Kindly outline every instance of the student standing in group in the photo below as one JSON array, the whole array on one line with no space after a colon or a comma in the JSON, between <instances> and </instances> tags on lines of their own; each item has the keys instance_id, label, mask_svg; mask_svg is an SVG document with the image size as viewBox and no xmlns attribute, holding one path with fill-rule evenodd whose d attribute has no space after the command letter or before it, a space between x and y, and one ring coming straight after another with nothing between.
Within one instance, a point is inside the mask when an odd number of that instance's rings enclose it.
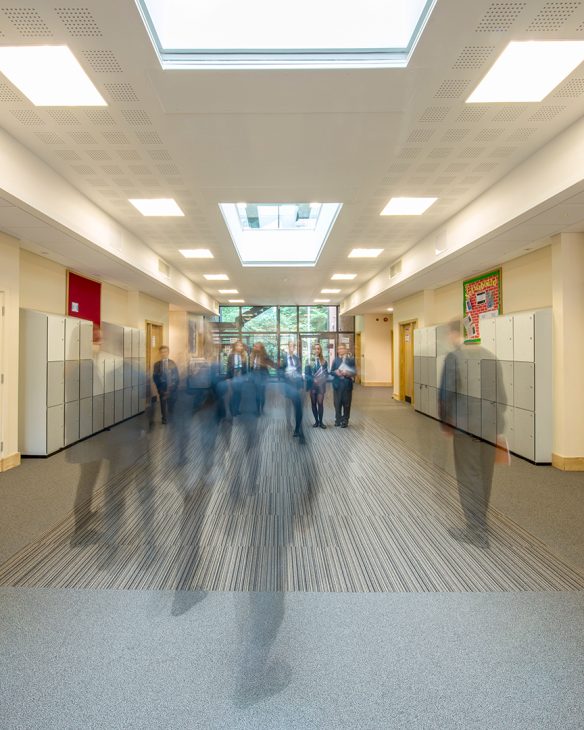
<instances>
[{"instance_id":1,"label":"student standing in group","mask_svg":"<svg viewBox=\"0 0 584 730\"><path fill-rule=\"evenodd\" d=\"M326 390L326 383L328 376L328 369L326 361L323 355L321 344L315 343L313 350L313 355L312 359L307 361L305 368L306 389L309 391L310 395L312 411L315 419L314 428L320 427L321 429L327 429L323 422L324 398Z\"/></svg>"},{"instance_id":2,"label":"student standing in group","mask_svg":"<svg viewBox=\"0 0 584 730\"><path fill-rule=\"evenodd\" d=\"M253 347L250 359L250 373L255 387L257 411L258 416L263 414L265 402L265 394L266 386L269 375L269 367L275 367L274 363L268 357L264 344L261 342L256 342Z\"/></svg>"},{"instance_id":3,"label":"student standing in group","mask_svg":"<svg viewBox=\"0 0 584 730\"><path fill-rule=\"evenodd\" d=\"M248 358L243 344L241 340L236 340L233 345L227 361L227 378L231 383L231 392L229 406L232 417L239 415L240 411L241 395L242 386L244 379L248 372Z\"/></svg>"},{"instance_id":4,"label":"student standing in group","mask_svg":"<svg viewBox=\"0 0 584 730\"><path fill-rule=\"evenodd\" d=\"M294 341L290 340L288 344L288 351L281 353L280 364L280 371L284 381L286 397L293 406L295 417L295 427L293 436L298 438L302 441L304 440L302 428L302 391L303 383L300 357L295 352L296 346Z\"/></svg>"},{"instance_id":5,"label":"student standing in group","mask_svg":"<svg viewBox=\"0 0 584 730\"><path fill-rule=\"evenodd\" d=\"M160 360L154 364L153 371L153 380L157 388L161 409L162 423L166 424L169 416L172 417L178 394L179 380L179 374L178 369L173 360L169 359L169 347L162 345L159 349Z\"/></svg>"},{"instance_id":6,"label":"student standing in group","mask_svg":"<svg viewBox=\"0 0 584 730\"><path fill-rule=\"evenodd\" d=\"M352 398L353 384L356 372L355 360L349 355L345 344L341 342L338 346L337 353L332 365L331 372L333 376L333 383L335 414L335 426L346 428L348 425L350 414Z\"/></svg>"}]
</instances>

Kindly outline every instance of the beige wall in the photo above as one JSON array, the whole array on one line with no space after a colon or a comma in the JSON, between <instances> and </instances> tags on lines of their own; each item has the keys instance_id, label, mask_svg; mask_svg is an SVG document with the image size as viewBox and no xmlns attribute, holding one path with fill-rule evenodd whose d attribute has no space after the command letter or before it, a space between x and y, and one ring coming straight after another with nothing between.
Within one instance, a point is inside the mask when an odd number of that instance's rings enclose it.
<instances>
[{"instance_id":1,"label":"beige wall","mask_svg":"<svg viewBox=\"0 0 584 730\"><path fill-rule=\"evenodd\" d=\"M20 254L20 307L56 314L65 315L66 311L67 281L66 268L46 258L21 249Z\"/></svg>"},{"instance_id":2,"label":"beige wall","mask_svg":"<svg viewBox=\"0 0 584 730\"><path fill-rule=\"evenodd\" d=\"M462 307L462 282L455 282L455 283L439 288L434 291L434 300L433 307L425 314L427 315L425 325L427 326L447 322L461 315Z\"/></svg>"},{"instance_id":3,"label":"beige wall","mask_svg":"<svg viewBox=\"0 0 584 730\"><path fill-rule=\"evenodd\" d=\"M0 438L4 444L0 459L0 471L11 466L15 466L19 463L18 452L18 388L19 366L18 360L19 322L19 282L20 254L18 240L0 232L0 290L3 294L3 303L5 308L0 345L0 370L4 375L4 384L0 386Z\"/></svg>"},{"instance_id":4,"label":"beige wall","mask_svg":"<svg viewBox=\"0 0 584 730\"><path fill-rule=\"evenodd\" d=\"M550 245L531 253L508 262L502 266L502 289L503 293L502 304L503 312L510 313L524 310L548 307L552 307L552 246Z\"/></svg>"},{"instance_id":5,"label":"beige wall","mask_svg":"<svg viewBox=\"0 0 584 730\"><path fill-rule=\"evenodd\" d=\"M392 384L392 315L387 313L364 315L362 325L361 343L362 363L361 380L364 385L382 385L387 386Z\"/></svg>"},{"instance_id":6,"label":"beige wall","mask_svg":"<svg viewBox=\"0 0 584 730\"><path fill-rule=\"evenodd\" d=\"M128 311L128 291L106 283L102 283L101 296L101 317L103 321L122 326L129 326Z\"/></svg>"},{"instance_id":7,"label":"beige wall","mask_svg":"<svg viewBox=\"0 0 584 730\"><path fill-rule=\"evenodd\" d=\"M168 345L169 337L169 304L150 296L140 292L133 291L128 293L128 325L143 329L145 326L145 322L149 321L154 323L163 325L163 342Z\"/></svg>"}]
</instances>

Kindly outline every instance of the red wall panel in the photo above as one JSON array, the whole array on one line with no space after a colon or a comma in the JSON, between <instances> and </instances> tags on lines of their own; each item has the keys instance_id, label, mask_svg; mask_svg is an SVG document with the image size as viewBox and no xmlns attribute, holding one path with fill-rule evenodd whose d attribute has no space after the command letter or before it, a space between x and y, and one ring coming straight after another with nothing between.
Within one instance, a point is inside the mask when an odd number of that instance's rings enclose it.
<instances>
[{"instance_id":1,"label":"red wall panel","mask_svg":"<svg viewBox=\"0 0 584 730\"><path fill-rule=\"evenodd\" d=\"M93 321L95 325L99 327L101 322L101 283L81 276L72 272L68 272L68 288L67 315Z\"/></svg>"}]
</instances>

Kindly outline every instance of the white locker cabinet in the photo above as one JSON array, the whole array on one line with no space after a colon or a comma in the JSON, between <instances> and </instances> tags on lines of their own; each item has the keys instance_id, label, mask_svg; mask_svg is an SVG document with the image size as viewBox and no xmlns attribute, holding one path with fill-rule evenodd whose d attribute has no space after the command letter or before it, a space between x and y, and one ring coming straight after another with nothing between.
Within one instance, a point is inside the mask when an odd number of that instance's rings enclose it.
<instances>
[{"instance_id":1,"label":"white locker cabinet","mask_svg":"<svg viewBox=\"0 0 584 730\"><path fill-rule=\"evenodd\" d=\"M79 360L80 344L80 321L78 318L70 317L66 317L65 322L65 360Z\"/></svg>"},{"instance_id":2,"label":"white locker cabinet","mask_svg":"<svg viewBox=\"0 0 584 730\"><path fill-rule=\"evenodd\" d=\"M139 357L139 382L141 385L145 385L147 381L146 366L146 357Z\"/></svg>"},{"instance_id":3,"label":"white locker cabinet","mask_svg":"<svg viewBox=\"0 0 584 730\"><path fill-rule=\"evenodd\" d=\"M80 409L79 402L77 399L76 401L65 403L65 436L64 445L67 446L78 441L80 437Z\"/></svg>"},{"instance_id":4,"label":"white locker cabinet","mask_svg":"<svg viewBox=\"0 0 584 730\"><path fill-rule=\"evenodd\" d=\"M92 397L93 393L93 360L89 359L81 359L79 365L79 395L80 399Z\"/></svg>"},{"instance_id":5,"label":"white locker cabinet","mask_svg":"<svg viewBox=\"0 0 584 730\"><path fill-rule=\"evenodd\" d=\"M535 419L533 411L524 410L516 407L513 411L514 427L513 425L514 438L513 451L517 454L533 461L535 456Z\"/></svg>"},{"instance_id":6,"label":"white locker cabinet","mask_svg":"<svg viewBox=\"0 0 584 730\"><path fill-rule=\"evenodd\" d=\"M141 329L139 332L139 357L146 359L146 331Z\"/></svg>"},{"instance_id":7,"label":"white locker cabinet","mask_svg":"<svg viewBox=\"0 0 584 730\"><path fill-rule=\"evenodd\" d=\"M481 346L485 351L484 355L485 359L492 359L496 357L496 317L481 317L479 324L480 341Z\"/></svg>"},{"instance_id":8,"label":"white locker cabinet","mask_svg":"<svg viewBox=\"0 0 584 730\"><path fill-rule=\"evenodd\" d=\"M456 424L457 428L463 431L468 431L468 399L467 395L458 393L456 397Z\"/></svg>"},{"instance_id":9,"label":"white locker cabinet","mask_svg":"<svg viewBox=\"0 0 584 730\"><path fill-rule=\"evenodd\" d=\"M136 358L132 358L132 364L131 385L134 387L138 386L140 381L140 373L139 364L140 366L139 358L135 357Z\"/></svg>"},{"instance_id":10,"label":"white locker cabinet","mask_svg":"<svg viewBox=\"0 0 584 730\"><path fill-rule=\"evenodd\" d=\"M132 387L124 388L123 394L124 404L123 411L124 409L124 419L130 418L132 415L132 389Z\"/></svg>"},{"instance_id":11,"label":"white locker cabinet","mask_svg":"<svg viewBox=\"0 0 584 730\"><path fill-rule=\"evenodd\" d=\"M512 406L514 401L514 362L502 361L498 363L497 378L497 402L506 405Z\"/></svg>"},{"instance_id":12,"label":"white locker cabinet","mask_svg":"<svg viewBox=\"0 0 584 730\"><path fill-rule=\"evenodd\" d=\"M468 385L467 392L468 396L477 399L481 399L481 360L477 358L474 358L467 360L467 379Z\"/></svg>"},{"instance_id":13,"label":"white locker cabinet","mask_svg":"<svg viewBox=\"0 0 584 730\"><path fill-rule=\"evenodd\" d=\"M116 424L124 420L124 390L116 390L114 394L114 420Z\"/></svg>"},{"instance_id":14,"label":"white locker cabinet","mask_svg":"<svg viewBox=\"0 0 584 730\"><path fill-rule=\"evenodd\" d=\"M535 407L535 367L533 362L516 362L514 364L514 373L513 377L514 387L513 402L515 407L529 411L533 411Z\"/></svg>"},{"instance_id":15,"label":"white locker cabinet","mask_svg":"<svg viewBox=\"0 0 584 730\"><path fill-rule=\"evenodd\" d=\"M113 357L106 357L104 360L104 393L112 393L115 389L115 362Z\"/></svg>"},{"instance_id":16,"label":"white locker cabinet","mask_svg":"<svg viewBox=\"0 0 584 730\"><path fill-rule=\"evenodd\" d=\"M103 394L99 395L93 395L93 411L92 428L94 434L104 429L104 398Z\"/></svg>"},{"instance_id":17,"label":"white locker cabinet","mask_svg":"<svg viewBox=\"0 0 584 730\"><path fill-rule=\"evenodd\" d=\"M481 408L481 400L480 398L468 396L467 403L468 425L467 431L474 436L481 437L482 433Z\"/></svg>"},{"instance_id":18,"label":"white locker cabinet","mask_svg":"<svg viewBox=\"0 0 584 730\"><path fill-rule=\"evenodd\" d=\"M504 436L507 440L508 446L511 451L515 451L514 426L514 408L503 404L497 403L497 435Z\"/></svg>"},{"instance_id":19,"label":"white locker cabinet","mask_svg":"<svg viewBox=\"0 0 584 730\"><path fill-rule=\"evenodd\" d=\"M414 382L414 406L416 411L421 411L421 395L422 385L418 382Z\"/></svg>"},{"instance_id":20,"label":"white locker cabinet","mask_svg":"<svg viewBox=\"0 0 584 730\"><path fill-rule=\"evenodd\" d=\"M131 387L131 415L133 416L138 414L140 409L139 408L139 386Z\"/></svg>"},{"instance_id":21,"label":"white locker cabinet","mask_svg":"<svg viewBox=\"0 0 584 730\"><path fill-rule=\"evenodd\" d=\"M421 384L426 385L428 384L429 376L428 370L429 364L429 359L425 356L421 356L421 378L420 380Z\"/></svg>"},{"instance_id":22,"label":"white locker cabinet","mask_svg":"<svg viewBox=\"0 0 584 730\"><path fill-rule=\"evenodd\" d=\"M456 392L466 396L468 392L468 382L467 359L459 356L456 361L457 368L456 377Z\"/></svg>"},{"instance_id":23,"label":"white locker cabinet","mask_svg":"<svg viewBox=\"0 0 584 730\"><path fill-rule=\"evenodd\" d=\"M104 394L104 387L105 373L104 360L100 353L94 358L93 365L93 396Z\"/></svg>"},{"instance_id":24,"label":"white locker cabinet","mask_svg":"<svg viewBox=\"0 0 584 730\"><path fill-rule=\"evenodd\" d=\"M534 341L535 329L535 313L531 312L524 312L514 315L513 334L513 349L514 353L513 358L515 362L533 362L535 353Z\"/></svg>"},{"instance_id":25,"label":"white locker cabinet","mask_svg":"<svg viewBox=\"0 0 584 730\"><path fill-rule=\"evenodd\" d=\"M436 361L436 357L428 357L427 374L427 384L429 387L436 388L437 386Z\"/></svg>"},{"instance_id":26,"label":"white locker cabinet","mask_svg":"<svg viewBox=\"0 0 584 730\"><path fill-rule=\"evenodd\" d=\"M115 422L115 391L114 391L104 393L104 413L103 424L105 428L112 426Z\"/></svg>"},{"instance_id":27,"label":"white locker cabinet","mask_svg":"<svg viewBox=\"0 0 584 730\"><path fill-rule=\"evenodd\" d=\"M90 436L93 432L93 397L89 397L80 400L79 405L79 438L82 439Z\"/></svg>"},{"instance_id":28,"label":"white locker cabinet","mask_svg":"<svg viewBox=\"0 0 584 730\"><path fill-rule=\"evenodd\" d=\"M426 330L426 357L436 357L437 353L437 340L436 327L427 327Z\"/></svg>"},{"instance_id":29,"label":"white locker cabinet","mask_svg":"<svg viewBox=\"0 0 584 730\"><path fill-rule=\"evenodd\" d=\"M64 361L51 361L47 363L47 390L46 403L47 407L55 406L64 403L64 391L65 387L64 374Z\"/></svg>"},{"instance_id":30,"label":"white locker cabinet","mask_svg":"<svg viewBox=\"0 0 584 730\"><path fill-rule=\"evenodd\" d=\"M497 405L495 401L481 400L481 437L485 440L491 443L495 443L497 434Z\"/></svg>"},{"instance_id":31,"label":"white locker cabinet","mask_svg":"<svg viewBox=\"0 0 584 730\"><path fill-rule=\"evenodd\" d=\"M428 337L426 328L420 328L419 331L420 331L421 351L420 353L422 357L426 357L428 352Z\"/></svg>"},{"instance_id":32,"label":"white locker cabinet","mask_svg":"<svg viewBox=\"0 0 584 730\"><path fill-rule=\"evenodd\" d=\"M481 396L483 400L492 401L497 401L497 360L481 360Z\"/></svg>"},{"instance_id":33,"label":"white locker cabinet","mask_svg":"<svg viewBox=\"0 0 584 730\"><path fill-rule=\"evenodd\" d=\"M122 357L116 357L114 361L114 390L118 391L122 391L124 386L124 361Z\"/></svg>"},{"instance_id":34,"label":"white locker cabinet","mask_svg":"<svg viewBox=\"0 0 584 730\"><path fill-rule=\"evenodd\" d=\"M113 357L123 357L124 347L124 328L121 326L106 322L102 322L102 351Z\"/></svg>"},{"instance_id":35,"label":"white locker cabinet","mask_svg":"<svg viewBox=\"0 0 584 730\"><path fill-rule=\"evenodd\" d=\"M50 454L64 447L64 403L47 408L46 423L47 436L46 443L46 453Z\"/></svg>"},{"instance_id":36,"label":"white locker cabinet","mask_svg":"<svg viewBox=\"0 0 584 730\"><path fill-rule=\"evenodd\" d=\"M445 390L454 393L456 392L456 371L455 362L453 358L447 358L444 363L443 374L440 383L444 382L444 386Z\"/></svg>"},{"instance_id":37,"label":"white locker cabinet","mask_svg":"<svg viewBox=\"0 0 584 730\"><path fill-rule=\"evenodd\" d=\"M414 383L421 383L421 356L414 355Z\"/></svg>"},{"instance_id":38,"label":"white locker cabinet","mask_svg":"<svg viewBox=\"0 0 584 730\"><path fill-rule=\"evenodd\" d=\"M446 355L438 355L435 361L436 383L436 387L439 388L441 387L443 375L445 361L446 359Z\"/></svg>"},{"instance_id":39,"label":"white locker cabinet","mask_svg":"<svg viewBox=\"0 0 584 730\"><path fill-rule=\"evenodd\" d=\"M138 329L132 329L131 338L132 338L131 343L132 341L131 348L131 357L136 358L140 357L140 333Z\"/></svg>"},{"instance_id":40,"label":"white locker cabinet","mask_svg":"<svg viewBox=\"0 0 584 730\"><path fill-rule=\"evenodd\" d=\"M434 387L428 387L428 415L438 420L439 414L439 408L438 389Z\"/></svg>"},{"instance_id":41,"label":"white locker cabinet","mask_svg":"<svg viewBox=\"0 0 584 730\"><path fill-rule=\"evenodd\" d=\"M68 403L79 400L80 396L80 364L78 360L67 360L64 365L65 373L65 402Z\"/></svg>"},{"instance_id":42,"label":"white locker cabinet","mask_svg":"<svg viewBox=\"0 0 584 730\"><path fill-rule=\"evenodd\" d=\"M499 316L495 319L496 349L495 353L498 360L513 361L513 315Z\"/></svg>"},{"instance_id":43,"label":"white locker cabinet","mask_svg":"<svg viewBox=\"0 0 584 730\"><path fill-rule=\"evenodd\" d=\"M93 356L93 323L85 320L79 320L79 355L80 359L91 359Z\"/></svg>"},{"instance_id":44,"label":"white locker cabinet","mask_svg":"<svg viewBox=\"0 0 584 730\"><path fill-rule=\"evenodd\" d=\"M452 349L449 332L450 330L449 325L439 325L435 327L436 335L436 357L445 357Z\"/></svg>"},{"instance_id":45,"label":"white locker cabinet","mask_svg":"<svg viewBox=\"0 0 584 730\"><path fill-rule=\"evenodd\" d=\"M65 348L65 318L57 315L46 315L47 319L48 335L48 340L47 357L48 361L60 361L64 360Z\"/></svg>"},{"instance_id":46,"label":"white locker cabinet","mask_svg":"<svg viewBox=\"0 0 584 730\"><path fill-rule=\"evenodd\" d=\"M414 356L418 356L421 357L422 353L422 344L421 329L415 329L413 334L414 340Z\"/></svg>"},{"instance_id":47,"label":"white locker cabinet","mask_svg":"<svg viewBox=\"0 0 584 730\"><path fill-rule=\"evenodd\" d=\"M124 358L123 365L123 388L131 387L132 381L132 362L131 358Z\"/></svg>"},{"instance_id":48,"label":"white locker cabinet","mask_svg":"<svg viewBox=\"0 0 584 730\"><path fill-rule=\"evenodd\" d=\"M123 354L124 358L132 358L132 328L128 327L124 327Z\"/></svg>"},{"instance_id":49,"label":"white locker cabinet","mask_svg":"<svg viewBox=\"0 0 584 730\"><path fill-rule=\"evenodd\" d=\"M426 385L422 385L421 392L421 409L420 407L421 413L428 414L429 410L429 389Z\"/></svg>"}]
</instances>

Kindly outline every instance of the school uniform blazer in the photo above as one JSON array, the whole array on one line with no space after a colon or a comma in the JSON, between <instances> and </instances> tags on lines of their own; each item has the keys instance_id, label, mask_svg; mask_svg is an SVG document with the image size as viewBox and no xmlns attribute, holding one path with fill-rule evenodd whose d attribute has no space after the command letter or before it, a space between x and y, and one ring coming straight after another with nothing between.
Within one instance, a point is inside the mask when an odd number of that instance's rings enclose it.
<instances>
[{"instance_id":1,"label":"school uniform blazer","mask_svg":"<svg viewBox=\"0 0 584 730\"><path fill-rule=\"evenodd\" d=\"M325 387L328 377L328 366L325 360L322 364L318 363L318 365L314 359L306 362L305 369L306 390L310 390L314 387L318 386ZM315 375L322 366L322 381L319 381L316 386L315 385Z\"/></svg>"},{"instance_id":2,"label":"school uniform blazer","mask_svg":"<svg viewBox=\"0 0 584 730\"><path fill-rule=\"evenodd\" d=\"M343 361L342 357L336 356L331 367L331 372L333 376L333 390L345 389L352 390L356 371L356 367L354 358L347 356L345 359L345 366L353 370L353 374L340 377L337 372L341 366Z\"/></svg>"},{"instance_id":3,"label":"school uniform blazer","mask_svg":"<svg viewBox=\"0 0 584 730\"><path fill-rule=\"evenodd\" d=\"M168 359L166 371L163 366L163 361L156 362L153 367L153 380L159 394L164 393L173 392L177 390L179 386L179 374L178 369L174 361Z\"/></svg>"},{"instance_id":4,"label":"school uniform blazer","mask_svg":"<svg viewBox=\"0 0 584 730\"><path fill-rule=\"evenodd\" d=\"M227 360L227 378L230 379L234 377L235 373L235 353L230 353ZM241 375L245 375L248 371L248 358L245 356L240 354L241 362Z\"/></svg>"}]
</instances>

